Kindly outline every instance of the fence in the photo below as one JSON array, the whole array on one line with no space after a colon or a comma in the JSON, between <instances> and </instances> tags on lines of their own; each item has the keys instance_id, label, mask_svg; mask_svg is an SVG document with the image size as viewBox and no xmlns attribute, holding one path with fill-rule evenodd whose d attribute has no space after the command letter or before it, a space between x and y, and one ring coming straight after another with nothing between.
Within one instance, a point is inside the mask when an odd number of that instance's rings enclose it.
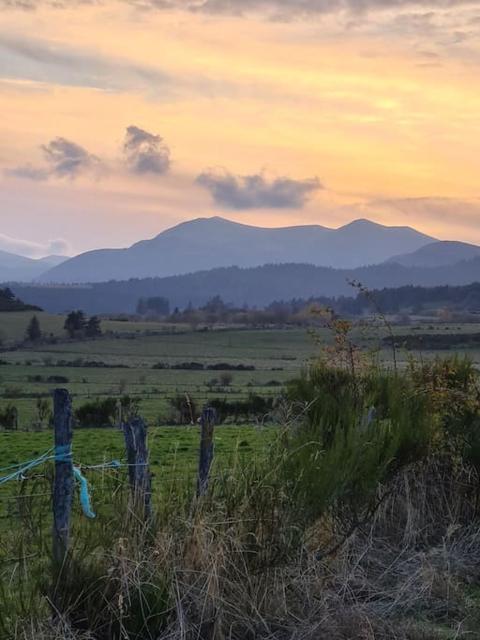
<instances>
[{"instance_id":1,"label":"fence","mask_svg":"<svg viewBox=\"0 0 480 640\"><path fill-rule=\"evenodd\" d=\"M82 472L83 466L75 463L73 452L74 431L72 426L73 420L72 399L67 389L55 389L53 396L53 408L54 446L48 451L34 459L0 470L7 473L0 480L0 486L14 479L25 479L27 473L49 461L54 461L54 470L52 500L53 522L52 539L54 564L60 568L64 562L69 548L73 500L76 484L79 488L82 510L86 517L94 518L95 514L91 504L88 483ZM152 517L152 488L147 435L149 431L144 420L138 416L133 416L122 422L122 427L124 438L126 463L116 460L86 467L88 469L113 469L127 467L132 503L147 525ZM200 434L197 477L197 498L201 499L207 492L209 477L214 455L213 437L216 420L216 411L208 406L203 409L200 420Z\"/></svg>"}]
</instances>

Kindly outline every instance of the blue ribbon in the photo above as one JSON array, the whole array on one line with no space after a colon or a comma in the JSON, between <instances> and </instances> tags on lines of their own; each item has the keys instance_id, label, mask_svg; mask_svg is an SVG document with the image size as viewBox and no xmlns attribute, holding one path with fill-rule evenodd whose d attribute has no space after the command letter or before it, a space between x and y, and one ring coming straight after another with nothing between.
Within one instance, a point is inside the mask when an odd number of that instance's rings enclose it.
<instances>
[{"instance_id":1,"label":"blue ribbon","mask_svg":"<svg viewBox=\"0 0 480 640\"><path fill-rule=\"evenodd\" d=\"M76 479L80 485L80 501L84 515L89 518L95 518L96 516L92 509L91 504L91 499L90 497L88 483L86 479L83 475L78 467L74 467L74 474Z\"/></svg>"}]
</instances>

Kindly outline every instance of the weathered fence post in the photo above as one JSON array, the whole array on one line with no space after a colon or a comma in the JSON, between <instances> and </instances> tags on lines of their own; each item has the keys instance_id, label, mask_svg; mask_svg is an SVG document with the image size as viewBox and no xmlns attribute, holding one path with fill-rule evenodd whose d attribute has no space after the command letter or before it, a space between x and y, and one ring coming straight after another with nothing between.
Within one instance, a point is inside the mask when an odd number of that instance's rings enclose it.
<instances>
[{"instance_id":1,"label":"weathered fence post","mask_svg":"<svg viewBox=\"0 0 480 640\"><path fill-rule=\"evenodd\" d=\"M205 496L208 488L208 479L214 453L214 447L213 438L216 415L215 409L209 407L205 407L200 418L201 428L198 474L197 483L197 497Z\"/></svg>"},{"instance_id":2,"label":"weathered fence post","mask_svg":"<svg viewBox=\"0 0 480 640\"><path fill-rule=\"evenodd\" d=\"M116 412L117 426L122 429L123 422L123 418L122 403L120 398L118 398L116 404Z\"/></svg>"},{"instance_id":3,"label":"weathered fence post","mask_svg":"<svg viewBox=\"0 0 480 640\"><path fill-rule=\"evenodd\" d=\"M150 519L152 514L151 503L151 477L148 464L147 427L142 418L138 417L134 417L124 424L124 433L126 448L129 479L134 498L134 503L140 505L145 519Z\"/></svg>"},{"instance_id":4,"label":"weathered fence post","mask_svg":"<svg viewBox=\"0 0 480 640\"><path fill-rule=\"evenodd\" d=\"M55 455L55 471L53 495L53 559L58 568L63 564L69 543L70 522L74 484L74 478L71 449L72 443L72 409L70 393L65 389L55 389L54 394L54 433Z\"/></svg>"}]
</instances>

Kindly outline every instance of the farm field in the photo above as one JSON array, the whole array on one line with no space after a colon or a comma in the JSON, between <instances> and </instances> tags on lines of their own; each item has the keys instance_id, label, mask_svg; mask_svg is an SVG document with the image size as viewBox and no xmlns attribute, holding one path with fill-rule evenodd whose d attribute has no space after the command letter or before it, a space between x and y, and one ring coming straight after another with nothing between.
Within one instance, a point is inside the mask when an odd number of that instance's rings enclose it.
<instances>
[{"instance_id":1,"label":"farm field","mask_svg":"<svg viewBox=\"0 0 480 640\"><path fill-rule=\"evenodd\" d=\"M198 426L188 427L160 427L151 429L149 435L150 466L152 473L153 490L160 494L174 485L182 484L192 489L195 485L198 461L200 430ZM105 475L117 475L113 470L102 471L101 465L115 460L125 462L125 448L123 435L120 429L76 429L73 441L74 463L82 466L91 486L92 496L105 482ZM214 433L215 454L212 472L212 481L218 473L229 473L244 457L261 456L273 439L275 431L271 428L260 428L245 426L218 426ZM52 448L53 432L49 430L40 433L0 432L0 443L2 467L9 467L38 457ZM0 519L11 515L8 510L11 505L12 495L22 495L21 483L15 482L0 486ZM28 481L28 488L35 494L46 492L46 505L49 498L49 485L44 481L45 465L39 468L36 482ZM120 475L126 482L126 469L120 469ZM91 465L98 468L88 469Z\"/></svg>"},{"instance_id":2,"label":"farm field","mask_svg":"<svg viewBox=\"0 0 480 640\"><path fill-rule=\"evenodd\" d=\"M37 347L25 346L12 350L8 343L22 338L33 312L0 314L0 336L4 336L5 349L0 354L0 411L8 405L14 405L18 412L20 429L29 429L37 417L36 401L38 397L48 398L54 386L65 386L73 395L75 409L92 400L127 395L140 401L140 412L151 425L163 424L169 420L172 398L188 394L198 408L210 399L245 400L251 393L266 397L276 397L287 380L297 375L323 345L331 343L332 337L328 329L315 329L314 336L305 328L253 329L224 328L204 331L152 322L105 320L102 325L105 336L94 340L66 341L63 329L64 317L38 313L42 330L58 339L57 343L43 343ZM446 324L420 324L392 327L396 336L435 335L450 336L478 334L479 324ZM387 332L385 327L366 326L354 330L354 338L362 348L375 350ZM480 348L455 348L459 354L467 354L480 365ZM422 350L422 357L451 355L452 351L437 348L433 351ZM244 370L230 370L226 380L222 380L222 371L207 368L222 367L222 362L229 368L241 366ZM407 360L410 352L400 347L396 355L400 365ZM382 345L379 358L388 362L392 357L391 350Z\"/></svg>"}]
</instances>

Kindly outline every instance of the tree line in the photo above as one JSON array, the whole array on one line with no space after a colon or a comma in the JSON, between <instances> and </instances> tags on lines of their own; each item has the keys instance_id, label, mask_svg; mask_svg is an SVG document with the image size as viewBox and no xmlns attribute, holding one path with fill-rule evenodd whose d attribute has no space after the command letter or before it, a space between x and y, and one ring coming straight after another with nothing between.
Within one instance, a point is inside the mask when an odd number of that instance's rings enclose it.
<instances>
[{"instance_id":1,"label":"tree line","mask_svg":"<svg viewBox=\"0 0 480 640\"><path fill-rule=\"evenodd\" d=\"M92 316L87 318L84 312L79 310L69 312L64 323L64 329L69 339L97 338L102 335L101 319L97 316ZM38 342L46 337L41 327L40 321L37 315L34 315L28 323L25 336L28 341L33 343Z\"/></svg>"}]
</instances>

